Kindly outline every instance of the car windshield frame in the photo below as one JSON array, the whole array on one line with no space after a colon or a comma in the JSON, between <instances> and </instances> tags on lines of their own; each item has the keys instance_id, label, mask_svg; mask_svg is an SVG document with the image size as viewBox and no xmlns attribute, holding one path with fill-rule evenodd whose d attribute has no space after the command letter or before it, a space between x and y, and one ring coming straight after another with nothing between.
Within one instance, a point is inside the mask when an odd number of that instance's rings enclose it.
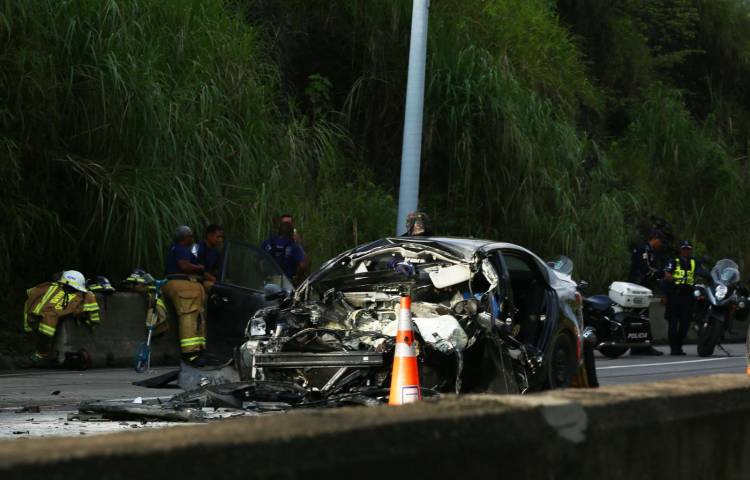
<instances>
[{"instance_id":1,"label":"car windshield frame","mask_svg":"<svg viewBox=\"0 0 750 480\"><path fill-rule=\"evenodd\" d=\"M229 269L233 250L238 248L245 252L251 252L255 255L256 259L260 259L273 269L274 277L279 277L280 283L277 284L282 288L289 291L293 290L293 286L291 282L284 274L282 269L270 255L262 249L252 244L246 242L236 240L226 241L222 253L222 266L219 278L217 283L261 294L264 292L264 287L270 283L264 281L264 285L258 285L250 286L239 281L235 278L227 278L227 274ZM240 269L243 275L248 275L247 268L235 267ZM256 267L254 275L258 275Z\"/></svg>"}]
</instances>

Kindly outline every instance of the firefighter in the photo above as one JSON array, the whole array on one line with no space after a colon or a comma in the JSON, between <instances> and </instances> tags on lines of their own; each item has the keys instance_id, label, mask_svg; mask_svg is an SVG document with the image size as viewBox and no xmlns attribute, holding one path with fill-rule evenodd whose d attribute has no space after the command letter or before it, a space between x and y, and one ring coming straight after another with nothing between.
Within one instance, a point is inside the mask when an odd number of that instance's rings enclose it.
<instances>
[{"instance_id":1,"label":"firefighter","mask_svg":"<svg viewBox=\"0 0 750 480\"><path fill-rule=\"evenodd\" d=\"M195 366L205 366L209 364L205 351L206 347L206 322L204 308L206 293L202 282L205 267L197 262L197 258L193 252L193 233L190 227L184 225L177 228L174 235L174 240L168 251L165 271L167 281L161 289L163 293L172 303L179 318L179 330L180 346L183 360Z\"/></svg>"},{"instance_id":2,"label":"firefighter","mask_svg":"<svg viewBox=\"0 0 750 480\"><path fill-rule=\"evenodd\" d=\"M79 271L70 270L62 272L58 280L48 283L43 283L32 288L27 291L27 298L24 308L24 330L29 333L34 332L36 339L36 351L31 360L31 366L43 368L55 367L57 363L51 356L51 352L54 339L60 320L66 317L75 317L83 319L90 328L100 322L99 308L95 295L87 290L85 277Z\"/></svg>"},{"instance_id":3,"label":"firefighter","mask_svg":"<svg viewBox=\"0 0 750 480\"><path fill-rule=\"evenodd\" d=\"M668 262L664 272L664 279L666 299L665 319L668 323L668 334L671 351L671 355L676 356L686 355L682 348L693 313L694 299L693 294L696 274L702 271L700 264L692 255L692 244L687 240L682 240L680 244L680 253L678 257Z\"/></svg>"}]
</instances>

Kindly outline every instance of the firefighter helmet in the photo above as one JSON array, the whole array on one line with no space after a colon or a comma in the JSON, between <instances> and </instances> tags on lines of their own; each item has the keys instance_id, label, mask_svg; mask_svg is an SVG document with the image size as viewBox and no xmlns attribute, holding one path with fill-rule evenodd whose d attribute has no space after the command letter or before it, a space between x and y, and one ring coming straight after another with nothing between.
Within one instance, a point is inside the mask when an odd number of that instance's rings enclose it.
<instances>
[{"instance_id":1,"label":"firefighter helmet","mask_svg":"<svg viewBox=\"0 0 750 480\"><path fill-rule=\"evenodd\" d=\"M59 283L67 285L76 290L83 292L87 292L86 282L85 278L82 273L74 270L66 270L68 271L63 271L59 280Z\"/></svg>"}]
</instances>

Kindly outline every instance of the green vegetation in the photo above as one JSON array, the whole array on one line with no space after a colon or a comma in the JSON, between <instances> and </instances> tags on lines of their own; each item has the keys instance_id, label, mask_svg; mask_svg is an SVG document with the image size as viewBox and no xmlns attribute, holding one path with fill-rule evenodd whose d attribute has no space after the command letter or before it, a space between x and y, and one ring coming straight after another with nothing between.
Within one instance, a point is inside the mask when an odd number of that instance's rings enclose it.
<instances>
[{"instance_id":1,"label":"green vegetation","mask_svg":"<svg viewBox=\"0 0 750 480\"><path fill-rule=\"evenodd\" d=\"M315 264L348 246L390 234L395 214L411 4L402 0L269 1L263 0L44 0L0 3L0 186L6 194L0 208L0 319L0 351L15 341L24 289L69 266L118 278L140 265L159 274L171 230L178 224L225 223L231 236L257 242L268 233L275 213L293 211ZM421 200L442 234L496 238L521 243L547 257L564 252L576 260L578 273L599 288L626 272L629 246L643 220L654 214L670 221L677 236L696 239L712 257L732 256L745 268L750 257L747 156L750 145L750 6L746 0L625 0L444 0L432 1Z\"/></svg>"}]
</instances>

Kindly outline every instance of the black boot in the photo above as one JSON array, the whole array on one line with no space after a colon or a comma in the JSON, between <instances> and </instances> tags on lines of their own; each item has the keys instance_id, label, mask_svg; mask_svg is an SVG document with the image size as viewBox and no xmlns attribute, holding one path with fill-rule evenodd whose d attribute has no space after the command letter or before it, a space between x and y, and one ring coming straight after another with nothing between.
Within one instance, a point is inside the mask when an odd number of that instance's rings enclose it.
<instances>
[{"instance_id":1,"label":"black boot","mask_svg":"<svg viewBox=\"0 0 750 480\"><path fill-rule=\"evenodd\" d=\"M631 355L659 356L662 356L664 353L660 351L649 345L645 347L631 348Z\"/></svg>"}]
</instances>

